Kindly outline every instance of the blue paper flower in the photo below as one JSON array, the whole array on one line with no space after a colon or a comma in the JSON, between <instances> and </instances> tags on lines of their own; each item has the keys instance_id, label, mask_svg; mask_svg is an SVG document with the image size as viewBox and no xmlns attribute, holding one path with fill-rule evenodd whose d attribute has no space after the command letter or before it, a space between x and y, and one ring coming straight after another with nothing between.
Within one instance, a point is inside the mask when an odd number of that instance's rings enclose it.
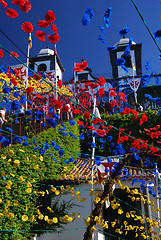
<instances>
[{"instance_id":1,"label":"blue paper flower","mask_svg":"<svg viewBox=\"0 0 161 240\"><path fill-rule=\"evenodd\" d=\"M45 151L43 148L40 148L39 153L40 155L44 155Z\"/></svg>"},{"instance_id":2,"label":"blue paper flower","mask_svg":"<svg viewBox=\"0 0 161 240\"><path fill-rule=\"evenodd\" d=\"M120 36L124 36L129 32L129 28L127 27L123 28L119 31Z\"/></svg>"},{"instance_id":3,"label":"blue paper flower","mask_svg":"<svg viewBox=\"0 0 161 240\"><path fill-rule=\"evenodd\" d=\"M74 157L70 157L72 158L69 158L69 162L73 162L74 161Z\"/></svg>"},{"instance_id":4,"label":"blue paper flower","mask_svg":"<svg viewBox=\"0 0 161 240\"><path fill-rule=\"evenodd\" d=\"M72 126L76 125L75 124L75 121L71 120L69 120L69 124Z\"/></svg>"},{"instance_id":5,"label":"blue paper flower","mask_svg":"<svg viewBox=\"0 0 161 240\"><path fill-rule=\"evenodd\" d=\"M45 122L42 122L41 124L42 130L45 126Z\"/></svg>"},{"instance_id":6,"label":"blue paper flower","mask_svg":"<svg viewBox=\"0 0 161 240\"><path fill-rule=\"evenodd\" d=\"M14 92L14 94L13 94L16 99L19 95L19 92Z\"/></svg>"},{"instance_id":7,"label":"blue paper flower","mask_svg":"<svg viewBox=\"0 0 161 240\"><path fill-rule=\"evenodd\" d=\"M65 130L66 126L62 123L61 124L61 125Z\"/></svg>"},{"instance_id":8,"label":"blue paper flower","mask_svg":"<svg viewBox=\"0 0 161 240\"><path fill-rule=\"evenodd\" d=\"M68 136L68 133L64 132L61 134L64 136Z\"/></svg>"},{"instance_id":9,"label":"blue paper flower","mask_svg":"<svg viewBox=\"0 0 161 240\"><path fill-rule=\"evenodd\" d=\"M94 142L91 143L91 148L96 148L96 146Z\"/></svg>"},{"instance_id":10,"label":"blue paper flower","mask_svg":"<svg viewBox=\"0 0 161 240\"><path fill-rule=\"evenodd\" d=\"M154 34L154 37L159 40L160 38L161 40L161 30L157 30Z\"/></svg>"},{"instance_id":11,"label":"blue paper flower","mask_svg":"<svg viewBox=\"0 0 161 240\"><path fill-rule=\"evenodd\" d=\"M125 62L125 59L123 58L118 58L116 61L116 65L119 66L123 66Z\"/></svg>"},{"instance_id":12,"label":"blue paper flower","mask_svg":"<svg viewBox=\"0 0 161 240\"><path fill-rule=\"evenodd\" d=\"M32 111L30 110L28 110L25 112L26 116L30 116L32 113Z\"/></svg>"},{"instance_id":13,"label":"blue paper flower","mask_svg":"<svg viewBox=\"0 0 161 240\"><path fill-rule=\"evenodd\" d=\"M35 150L39 149L39 147L36 147L32 150L36 151Z\"/></svg>"},{"instance_id":14,"label":"blue paper flower","mask_svg":"<svg viewBox=\"0 0 161 240\"><path fill-rule=\"evenodd\" d=\"M23 140L19 137L17 136L12 138L14 139L12 140L16 140L16 142L21 143L22 141Z\"/></svg>"},{"instance_id":15,"label":"blue paper flower","mask_svg":"<svg viewBox=\"0 0 161 240\"><path fill-rule=\"evenodd\" d=\"M112 51L117 49L117 46L111 46L107 47L107 49L108 51Z\"/></svg>"},{"instance_id":16,"label":"blue paper flower","mask_svg":"<svg viewBox=\"0 0 161 240\"><path fill-rule=\"evenodd\" d=\"M107 34L106 33L103 26L99 25L99 28L103 34Z\"/></svg>"},{"instance_id":17,"label":"blue paper flower","mask_svg":"<svg viewBox=\"0 0 161 240\"><path fill-rule=\"evenodd\" d=\"M161 109L158 110L158 115L161 116Z\"/></svg>"},{"instance_id":18,"label":"blue paper flower","mask_svg":"<svg viewBox=\"0 0 161 240\"><path fill-rule=\"evenodd\" d=\"M57 114L53 114L53 118L57 120L59 120L59 115Z\"/></svg>"},{"instance_id":19,"label":"blue paper flower","mask_svg":"<svg viewBox=\"0 0 161 240\"><path fill-rule=\"evenodd\" d=\"M83 133L79 135L79 137L82 141L83 140L85 139L84 135L84 131Z\"/></svg>"},{"instance_id":20,"label":"blue paper flower","mask_svg":"<svg viewBox=\"0 0 161 240\"><path fill-rule=\"evenodd\" d=\"M23 142L22 145L25 146L29 146L29 143L27 142Z\"/></svg>"},{"instance_id":21,"label":"blue paper flower","mask_svg":"<svg viewBox=\"0 0 161 240\"><path fill-rule=\"evenodd\" d=\"M104 17L104 22L107 28L109 28L110 23L108 17L106 20Z\"/></svg>"},{"instance_id":22,"label":"blue paper flower","mask_svg":"<svg viewBox=\"0 0 161 240\"><path fill-rule=\"evenodd\" d=\"M5 139L3 142L4 147L5 146L9 146L11 143L9 139Z\"/></svg>"},{"instance_id":23,"label":"blue paper flower","mask_svg":"<svg viewBox=\"0 0 161 240\"><path fill-rule=\"evenodd\" d=\"M133 41L133 38L131 36L129 39L129 46L131 46Z\"/></svg>"},{"instance_id":24,"label":"blue paper flower","mask_svg":"<svg viewBox=\"0 0 161 240\"><path fill-rule=\"evenodd\" d=\"M11 102L11 108L12 110L16 110L20 109L20 106L18 101L14 100Z\"/></svg>"},{"instance_id":25,"label":"blue paper flower","mask_svg":"<svg viewBox=\"0 0 161 240\"><path fill-rule=\"evenodd\" d=\"M104 18L106 19L110 17L112 13L112 7L108 7L110 8L107 8L106 13L105 11Z\"/></svg>"},{"instance_id":26,"label":"blue paper flower","mask_svg":"<svg viewBox=\"0 0 161 240\"><path fill-rule=\"evenodd\" d=\"M43 146L43 147L45 150L49 149L49 145L46 141Z\"/></svg>"},{"instance_id":27,"label":"blue paper flower","mask_svg":"<svg viewBox=\"0 0 161 240\"><path fill-rule=\"evenodd\" d=\"M57 162L57 160L53 157L52 156L53 161Z\"/></svg>"},{"instance_id":28,"label":"blue paper flower","mask_svg":"<svg viewBox=\"0 0 161 240\"><path fill-rule=\"evenodd\" d=\"M122 65L121 67L127 74L128 72L128 70L126 66Z\"/></svg>"},{"instance_id":29,"label":"blue paper flower","mask_svg":"<svg viewBox=\"0 0 161 240\"><path fill-rule=\"evenodd\" d=\"M64 159L64 163L69 164L69 162L65 160Z\"/></svg>"},{"instance_id":30,"label":"blue paper flower","mask_svg":"<svg viewBox=\"0 0 161 240\"><path fill-rule=\"evenodd\" d=\"M64 152L65 151L61 150L58 152L60 157L62 157L64 154Z\"/></svg>"},{"instance_id":31,"label":"blue paper flower","mask_svg":"<svg viewBox=\"0 0 161 240\"><path fill-rule=\"evenodd\" d=\"M3 143L6 139L4 136L0 136L0 142Z\"/></svg>"},{"instance_id":32,"label":"blue paper flower","mask_svg":"<svg viewBox=\"0 0 161 240\"><path fill-rule=\"evenodd\" d=\"M11 128L7 127L6 126L6 130L7 130L11 132L13 132L13 130Z\"/></svg>"},{"instance_id":33,"label":"blue paper flower","mask_svg":"<svg viewBox=\"0 0 161 240\"><path fill-rule=\"evenodd\" d=\"M128 45L125 49L124 54L125 56L129 56L130 54L130 46Z\"/></svg>"},{"instance_id":34,"label":"blue paper flower","mask_svg":"<svg viewBox=\"0 0 161 240\"><path fill-rule=\"evenodd\" d=\"M51 143L52 148L53 147L55 147L55 142L53 140Z\"/></svg>"},{"instance_id":35,"label":"blue paper flower","mask_svg":"<svg viewBox=\"0 0 161 240\"><path fill-rule=\"evenodd\" d=\"M104 45L106 45L106 43L101 34L99 34L99 38L97 39L101 40Z\"/></svg>"},{"instance_id":36,"label":"blue paper flower","mask_svg":"<svg viewBox=\"0 0 161 240\"><path fill-rule=\"evenodd\" d=\"M90 7L89 6L86 10L86 14L88 14L90 19L92 19L94 16L94 12L92 8Z\"/></svg>"},{"instance_id":37,"label":"blue paper flower","mask_svg":"<svg viewBox=\"0 0 161 240\"><path fill-rule=\"evenodd\" d=\"M58 145L57 145L53 148L57 151L61 150L60 149L60 146Z\"/></svg>"},{"instance_id":38,"label":"blue paper flower","mask_svg":"<svg viewBox=\"0 0 161 240\"><path fill-rule=\"evenodd\" d=\"M82 19L82 23L84 26L88 26L90 23L90 16L88 14L84 14L83 18Z\"/></svg>"},{"instance_id":39,"label":"blue paper flower","mask_svg":"<svg viewBox=\"0 0 161 240\"><path fill-rule=\"evenodd\" d=\"M3 93L7 94L8 93L10 92L10 88L6 87L3 89Z\"/></svg>"},{"instance_id":40,"label":"blue paper flower","mask_svg":"<svg viewBox=\"0 0 161 240\"><path fill-rule=\"evenodd\" d=\"M53 108L51 107L49 107L48 113L49 115L53 113Z\"/></svg>"},{"instance_id":41,"label":"blue paper flower","mask_svg":"<svg viewBox=\"0 0 161 240\"><path fill-rule=\"evenodd\" d=\"M24 141L28 140L28 137L26 136L21 136L21 137Z\"/></svg>"},{"instance_id":42,"label":"blue paper flower","mask_svg":"<svg viewBox=\"0 0 161 240\"><path fill-rule=\"evenodd\" d=\"M36 139L34 138L33 140L33 144L36 144Z\"/></svg>"},{"instance_id":43,"label":"blue paper flower","mask_svg":"<svg viewBox=\"0 0 161 240\"><path fill-rule=\"evenodd\" d=\"M108 136L107 139L107 141L110 141L114 138L112 136Z\"/></svg>"}]
</instances>

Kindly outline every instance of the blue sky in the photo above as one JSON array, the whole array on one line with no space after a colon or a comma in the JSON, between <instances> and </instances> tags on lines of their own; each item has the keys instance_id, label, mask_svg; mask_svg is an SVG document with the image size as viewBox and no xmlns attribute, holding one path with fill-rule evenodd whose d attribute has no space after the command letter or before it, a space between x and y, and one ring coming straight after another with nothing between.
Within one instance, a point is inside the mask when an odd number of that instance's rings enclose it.
<instances>
[{"instance_id":1,"label":"blue sky","mask_svg":"<svg viewBox=\"0 0 161 240\"><path fill-rule=\"evenodd\" d=\"M18 6L14 5L9 0L7 1L9 9L11 7L18 11L20 17L13 19L9 18L6 13L0 2L0 15L1 29L27 54L27 43L28 35L21 28L21 23L28 21L32 23L34 27L34 31L39 30L43 30L48 34L52 34L51 26L45 30L37 26L37 22L43 19L48 10L53 10L56 16L56 20L55 23L58 28L60 39L57 45L58 54L65 69L64 80L68 80L72 79L74 62L80 62L82 58L84 58L93 71L93 75L97 76L112 77L112 72L109 55L107 50L107 46L113 45L120 39L119 32L121 28L128 27L130 30L128 37L132 37L136 43L142 43L142 66L144 74L153 72L156 73L160 73L161 69L161 62L158 58L160 53L153 41L130 0L97 0L93 1L81 0L79 1L75 0L38 0L31 0L32 7L31 11L27 14L19 10ZM152 33L153 33L161 28L161 18L158 17L161 13L161 2L157 0L134 0L137 5ZM100 34L99 25L104 25L103 18L104 14L108 7L112 7L112 14L110 18L110 28L105 28L107 34L103 36L108 45L103 45L101 41L98 40L98 35ZM18 53L21 60L24 62L26 61L25 57L13 44L9 42L5 36L0 33L0 44L7 48L10 51L14 51ZM46 48L46 42L39 42L33 31L32 35L33 47L30 52L30 56L34 57L42 48ZM94 17L88 27L82 25L81 20L87 7L91 6L95 12ZM6 52L0 62L0 64L7 65L17 64L17 60L13 59ZM150 71L145 70L144 66L147 60L150 62L151 66ZM54 49L54 44L48 44L50 49ZM161 42L157 41L161 48Z\"/></svg>"}]
</instances>

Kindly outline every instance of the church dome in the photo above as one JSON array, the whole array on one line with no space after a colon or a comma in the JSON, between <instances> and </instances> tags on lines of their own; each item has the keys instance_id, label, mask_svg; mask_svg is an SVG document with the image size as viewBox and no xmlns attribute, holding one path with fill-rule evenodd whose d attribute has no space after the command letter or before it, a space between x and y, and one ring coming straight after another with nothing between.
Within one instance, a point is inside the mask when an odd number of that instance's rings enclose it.
<instances>
[{"instance_id":1,"label":"church dome","mask_svg":"<svg viewBox=\"0 0 161 240\"><path fill-rule=\"evenodd\" d=\"M37 57L47 56L54 55L54 50L52 50L48 48L44 49L41 49L39 53L38 52Z\"/></svg>"}]
</instances>

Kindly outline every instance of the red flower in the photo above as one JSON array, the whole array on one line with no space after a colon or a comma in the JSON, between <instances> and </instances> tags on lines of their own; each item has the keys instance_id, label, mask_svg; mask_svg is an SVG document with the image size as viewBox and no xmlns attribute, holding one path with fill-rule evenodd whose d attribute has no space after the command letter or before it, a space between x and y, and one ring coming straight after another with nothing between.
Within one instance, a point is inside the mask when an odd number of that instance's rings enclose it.
<instances>
[{"instance_id":1,"label":"red flower","mask_svg":"<svg viewBox=\"0 0 161 240\"><path fill-rule=\"evenodd\" d=\"M117 100L117 106L120 107L121 107L121 104L119 100Z\"/></svg>"},{"instance_id":2,"label":"red flower","mask_svg":"<svg viewBox=\"0 0 161 240\"><path fill-rule=\"evenodd\" d=\"M62 108L63 113L64 112L68 112L69 111L69 107L66 105L65 104Z\"/></svg>"},{"instance_id":3,"label":"red flower","mask_svg":"<svg viewBox=\"0 0 161 240\"><path fill-rule=\"evenodd\" d=\"M12 3L16 5L22 5L23 6L26 2L26 0L12 0Z\"/></svg>"},{"instance_id":4,"label":"red flower","mask_svg":"<svg viewBox=\"0 0 161 240\"><path fill-rule=\"evenodd\" d=\"M6 13L10 18L14 18L18 17L18 13L14 10L12 8L8 8L6 11Z\"/></svg>"},{"instance_id":5,"label":"red flower","mask_svg":"<svg viewBox=\"0 0 161 240\"><path fill-rule=\"evenodd\" d=\"M106 81L103 77L99 77L97 81L97 83L101 86L105 86L103 85L107 82Z\"/></svg>"},{"instance_id":6,"label":"red flower","mask_svg":"<svg viewBox=\"0 0 161 240\"><path fill-rule=\"evenodd\" d=\"M120 101L127 102L127 100L123 98L120 97Z\"/></svg>"},{"instance_id":7,"label":"red flower","mask_svg":"<svg viewBox=\"0 0 161 240\"><path fill-rule=\"evenodd\" d=\"M126 96L126 94L122 92L118 93L118 96L122 98L125 98Z\"/></svg>"},{"instance_id":8,"label":"red flower","mask_svg":"<svg viewBox=\"0 0 161 240\"><path fill-rule=\"evenodd\" d=\"M115 98L111 103L112 103L112 107L114 107L116 103L116 102Z\"/></svg>"},{"instance_id":9,"label":"red flower","mask_svg":"<svg viewBox=\"0 0 161 240\"><path fill-rule=\"evenodd\" d=\"M112 88L108 89L108 91L115 90L117 89L115 88Z\"/></svg>"},{"instance_id":10,"label":"red flower","mask_svg":"<svg viewBox=\"0 0 161 240\"><path fill-rule=\"evenodd\" d=\"M34 73L33 77L35 80L40 80L42 76L38 71L37 74ZM39 75L39 76L36 75ZM39 77L40 76L40 77Z\"/></svg>"},{"instance_id":11,"label":"red flower","mask_svg":"<svg viewBox=\"0 0 161 240\"><path fill-rule=\"evenodd\" d=\"M88 126L87 129L88 127L88 131L91 131L96 129L92 126Z\"/></svg>"},{"instance_id":12,"label":"red flower","mask_svg":"<svg viewBox=\"0 0 161 240\"><path fill-rule=\"evenodd\" d=\"M43 21L39 21L37 25L40 27L44 27L45 28L49 26L49 22L45 21L47 20L41 20Z\"/></svg>"},{"instance_id":13,"label":"red flower","mask_svg":"<svg viewBox=\"0 0 161 240\"><path fill-rule=\"evenodd\" d=\"M146 117L145 113L143 113L142 117L141 117L139 125L141 125L148 120L147 115Z\"/></svg>"},{"instance_id":14,"label":"red flower","mask_svg":"<svg viewBox=\"0 0 161 240\"><path fill-rule=\"evenodd\" d=\"M35 33L35 34L39 39L41 41L45 41L45 39L46 33L45 33L41 31L38 31L38 29Z\"/></svg>"},{"instance_id":15,"label":"red flower","mask_svg":"<svg viewBox=\"0 0 161 240\"><path fill-rule=\"evenodd\" d=\"M156 125L156 127L152 128L149 129L151 130L156 130L160 128L160 125Z\"/></svg>"},{"instance_id":16,"label":"red flower","mask_svg":"<svg viewBox=\"0 0 161 240\"><path fill-rule=\"evenodd\" d=\"M27 33L29 33L33 32L33 25L29 22L25 22L21 25L21 29L25 31Z\"/></svg>"},{"instance_id":17,"label":"red flower","mask_svg":"<svg viewBox=\"0 0 161 240\"><path fill-rule=\"evenodd\" d=\"M81 111L77 109L73 109L73 113L75 114L79 114L80 112Z\"/></svg>"},{"instance_id":18,"label":"red flower","mask_svg":"<svg viewBox=\"0 0 161 240\"><path fill-rule=\"evenodd\" d=\"M5 8L9 5L3 0L0 1L2 3L3 7L4 8Z\"/></svg>"},{"instance_id":19,"label":"red flower","mask_svg":"<svg viewBox=\"0 0 161 240\"><path fill-rule=\"evenodd\" d=\"M135 121L138 117L138 115L135 115L132 119L132 121Z\"/></svg>"},{"instance_id":20,"label":"red flower","mask_svg":"<svg viewBox=\"0 0 161 240\"><path fill-rule=\"evenodd\" d=\"M114 91L112 89L109 93L109 96L112 97L116 97L117 95L118 94Z\"/></svg>"},{"instance_id":21,"label":"red flower","mask_svg":"<svg viewBox=\"0 0 161 240\"><path fill-rule=\"evenodd\" d=\"M48 39L50 43L55 43L59 41L59 35L57 34L51 34L53 35L48 35Z\"/></svg>"},{"instance_id":22,"label":"red flower","mask_svg":"<svg viewBox=\"0 0 161 240\"><path fill-rule=\"evenodd\" d=\"M19 5L19 8L24 12L28 13L30 11L31 7L31 3L27 0L24 5Z\"/></svg>"},{"instance_id":23,"label":"red flower","mask_svg":"<svg viewBox=\"0 0 161 240\"><path fill-rule=\"evenodd\" d=\"M11 81L14 86L17 86L17 82L12 76Z\"/></svg>"},{"instance_id":24,"label":"red flower","mask_svg":"<svg viewBox=\"0 0 161 240\"><path fill-rule=\"evenodd\" d=\"M62 80L58 80L58 81L57 83L60 89L62 86Z\"/></svg>"},{"instance_id":25,"label":"red flower","mask_svg":"<svg viewBox=\"0 0 161 240\"><path fill-rule=\"evenodd\" d=\"M52 10L48 10L47 14L45 16L45 20L50 23L54 22L56 18L54 12Z\"/></svg>"},{"instance_id":26,"label":"red flower","mask_svg":"<svg viewBox=\"0 0 161 240\"><path fill-rule=\"evenodd\" d=\"M4 54L2 49L0 49L0 58L2 58Z\"/></svg>"},{"instance_id":27,"label":"red flower","mask_svg":"<svg viewBox=\"0 0 161 240\"><path fill-rule=\"evenodd\" d=\"M89 112L85 112L84 114L84 118L87 119L91 118L90 117L90 113Z\"/></svg>"},{"instance_id":28,"label":"red flower","mask_svg":"<svg viewBox=\"0 0 161 240\"><path fill-rule=\"evenodd\" d=\"M76 72L84 72L84 70L88 65L86 61L82 61L84 62L78 63L75 64L75 68L73 70Z\"/></svg>"},{"instance_id":29,"label":"red flower","mask_svg":"<svg viewBox=\"0 0 161 240\"><path fill-rule=\"evenodd\" d=\"M106 130L106 133L110 131L113 127L114 126L108 126Z\"/></svg>"},{"instance_id":30,"label":"red flower","mask_svg":"<svg viewBox=\"0 0 161 240\"><path fill-rule=\"evenodd\" d=\"M62 103L58 101L55 105L56 110L57 109L61 109L62 105Z\"/></svg>"},{"instance_id":31,"label":"red flower","mask_svg":"<svg viewBox=\"0 0 161 240\"><path fill-rule=\"evenodd\" d=\"M10 56L13 57L12 55L13 55L18 58L20 56L18 54L12 51L9 52L11 53Z\"/></svg>"},{"instance_id":32,"label":"red flower","mask_svg":"<svg viewBox=\"0 0 161 240\"><path fill-rule=\"evenodd\" d=\"M33 88L32 87L28 87L27 89L26 87L26 92L27 94L31 94L33 92Z\"/></svg>"},{"instance_id":33,"label":"red flower","mask_svg":"<svg viewBox=\"0 0 161 240\"><path fill-rule=\"evenodd\" d=\"M102 137L106 135L106 131L105 130L97 129L96 131L98 135Z\"/></svg>"},{"instance_id":34,"label":"red flower","mask_svg":"<svg viewBox=\"0 0 161 240\"><path fill-rule=\"evenodd\" d=\"M81 121L77 121L77 124L79 125L83 125L85 124Z\"/></svg>"},{"instance_id":35,"label":"red flower","mask_svg":"<svg viewBox=\"0 0 161 240\"><path fill-rule=\"evenodd\" d=\"M58 34L58 29L55 24L52 24L52 28L53 32L54 33Z\"/></svg>"},{"instance_id":36,"label":"red flower","mask_svg":"<svg viewBox=\"0 0 161 240\"><path fill-rule=\"evenodd\" d=\"M132 109L131 112L133 115L137 115L139 113L134 109Z\"/></svg>"},{"instance_id":37,"label":"red flower","mask_svg":"<svg viewBox=\"0 0 161 240\"><path fill-rule=\"evenodd\" d=\"M105 95L104 88L100 88L97 92L97 93L100 97L104 97Z\"/></svg>"},{"instance_id":38,"label":"red flower","mask_svg":"<svg viewBox=\"0 0 161 240\"><path fill-rule=\"evenodd\" d=\"M94 89L98 87L99 86L98 82L97 84L91 83L90 85L91 89Z\"/></svg>"}]
</instances>

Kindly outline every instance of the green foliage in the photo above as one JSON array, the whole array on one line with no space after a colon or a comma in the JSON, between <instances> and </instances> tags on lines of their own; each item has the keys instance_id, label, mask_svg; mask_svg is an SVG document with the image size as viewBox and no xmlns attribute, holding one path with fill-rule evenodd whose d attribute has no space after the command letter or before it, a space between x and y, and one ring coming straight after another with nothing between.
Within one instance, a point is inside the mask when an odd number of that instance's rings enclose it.
<instances>
[{"instance_id":1,"label":"green foliage","mask_svg":"<svg viewBox=\"0 0 161 240\"><path fill-rule=\"evenodd\" d=\"M118 132L119 126L124 131L128 137L129 132L131 136L128 141L124 141L123 144L123 148L124 148L126 152L130 152L130 148L132 140L131 137L135 137L137 139L143 139L144 141L148 140L148 144L151 145L155 145L153 146L158 147L160 146L157 141L159 141L159 138L155 138L153 139L148 135L146 135L144 128L148 129L151 128L155 127L157 125L161 125L161 118L158 114L157 111L152 111L150 110L146 112L145 113L148 118L148 121L143 123L142 125L139 125L142 114L138 114L138 118L137 119L133 121L132 118L133 120L134 115L130 114L126 115L121 115L117 114L113 115L101 115L102 119L106 121L105 129L109 126L114 126L107 134L104 138L96 137L96 144L95 155L97 155L105 157L114 155L113 149L114 150L115 150L118 138L118 136L119 130ZM92 141L92 134L90 134L90 135L86 137L81 146L82 150L82 152L87 153L91 155L91 149L90 145ZM104 144L102 150L101 148L101 144L100 139L104 139L102 140L107 142ZM112 140L110 141L107 140L108 136L112 136ZM85 130L81 130L87 133L87 127ZM125 136L122 132L120 136ZM82 117L81 120L83 120Z\"/></svg>"},{"instance_id":2,"label":"green foliage","mask_svg":"<svg viewBox=\"0 0 161 240\"><path fill-rule=\"evenodd\" d=\"M51 182L57 178L61 177L61 171L68 172L73 167L73 163L66 164L63 160L67 160L71 157L77 158L77 151L80 152L79 131L77 124L72 127L69 123L65 123L66 127L65 132L67 133L71 132L78 138L71 137L68 133L68 136L62 136L63 132L58 130L64 128L59 124L55 129L51 128L43 132L35 137L36 141L34 145L32 139L28 140L29 146L25 147L20 144L13 145L12 147L7 147L0 150L0 175L1 173L0 182L0 223L1 229L16 230L24 230L24 232L14 231L12 233L12 240L30 239L31 235L30 232L31 228L36 228L38 215L36 212L36 208L39 201L38 185L34 183L46 182L49 181ZM55 145L59 145L64 150L64 154L61 158L58 152L50 145L53 140ZM6 240L11 238L11 232L0 232L0 239ZM40 148L44 148L44 143L48 143L49 147L43 156L40 156L39 151ZM23 215L27 216L25 221L21 220ZM57 161L57 162L52 159L53 156Z\"/></svg>"}]
</instances>

